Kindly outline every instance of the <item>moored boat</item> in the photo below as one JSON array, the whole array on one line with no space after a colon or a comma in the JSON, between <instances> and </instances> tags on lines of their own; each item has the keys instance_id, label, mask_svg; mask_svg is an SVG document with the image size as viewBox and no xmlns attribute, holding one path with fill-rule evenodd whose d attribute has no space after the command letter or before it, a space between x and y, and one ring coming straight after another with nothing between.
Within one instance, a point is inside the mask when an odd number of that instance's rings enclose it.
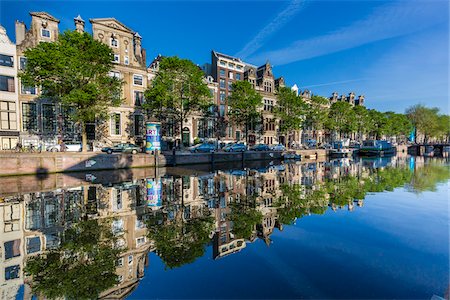
<instances>
[{"instance_id":1,"label":"moored boat","mask_svg":"<svg viewBox=\"0 0 450 300\"><path fill-rule=\"evenodd\" d=\"M352 150L346 147L344 147L344 145L343 141L337 141L333 143L333 147L330 151L330 156L337 158L341 158L350 156L352 152Z\"/></svg>"},{"instance_id":2,"label":"moored boat","mask_svg":"<svg viewBox=\"0 0 450 300\"><path fill-rule=\"evenodd\" d=\"M368 140L363 142L363 144L360 149L359 148L358 154L362 156L378 156L391 155L395 155L396 151L396 147L392 145L389 141L383 140Z\"/></svg>"}]
</instances>

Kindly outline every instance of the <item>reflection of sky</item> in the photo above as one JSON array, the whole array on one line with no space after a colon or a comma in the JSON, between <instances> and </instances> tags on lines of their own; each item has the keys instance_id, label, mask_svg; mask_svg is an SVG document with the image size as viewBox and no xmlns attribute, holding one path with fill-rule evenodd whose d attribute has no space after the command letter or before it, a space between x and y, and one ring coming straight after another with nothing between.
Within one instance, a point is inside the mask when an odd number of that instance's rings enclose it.
<instances>
[{"instance_id":1,"label":"reflection of sky","mask_svg":"<svg viewBox=\"0 0 450 300\"><path fill-rule=\"evenodd\" d=\"M314 215L300 219L292 226L285 226L283 232L275 231L271 238L273 242L269 249L261 240L249 244L241 252L212 262L212 248L208 248L205 256L190 264L177 269L165 271L163 263L154 253L150 254L150 263L141 282L130 298L292 298L296 297L325 298L415 298L430 299L433 294L443 296L449 281L448 185L440 184L435 192L427 192L417 195L397 188L394 192L379 193L366 196L363 207L356 207L352 213L345 209L334 212L329 209L325 215Z\"/></svg>"}]
</instances>

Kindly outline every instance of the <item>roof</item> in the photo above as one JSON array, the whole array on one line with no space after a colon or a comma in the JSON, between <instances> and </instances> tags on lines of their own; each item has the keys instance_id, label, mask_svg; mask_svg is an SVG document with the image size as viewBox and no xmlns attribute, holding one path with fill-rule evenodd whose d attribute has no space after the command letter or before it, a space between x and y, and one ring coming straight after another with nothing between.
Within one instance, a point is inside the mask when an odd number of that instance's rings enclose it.
<instances>
[{"instance_id":1,"label":"roof","mask_svg":"<svg viewBox=\"0 0 450 300\"><path fill-rule=\"evenodd\" d=\"M57 19L48 13L46 12L30 12L30 15L45 19L59 23L60 21L61 20Z\"/></svg>"},{"instance_id":2,"label":"roof","mask_svg":"<svg viewBox=\"0 0 450 300\"><path fill-rule=\"evenodd\" d=\"M81 17L79 13L78 16L75 18L73 19L81 22L85 22Z\"/></svg>"},{"instance_id":3,"label":"roof","mask_svg":"<svg viewBox=\"0 0 450 300\"><path fill-rule=\"evenodd\" d=\"M111 27L115 29L120 29L124 31L127 31L134 34L134 32L132 29L125 25L121 22L114 18L110 17L111 18L100 18L90 19L88 20L92 23L96 23L104 25L108 27ZM121 28L116 25L115 27L114 24L115 22L123 28ZM107 23L109 22L114 22L112 23Z\"/></svg>"},{"instance_id":4,"label":"roof","mask_svg":"<svg viewBox=\"0 0 450 300\"><path fill-rule=\"evenodd\" d=\"M212 50L213 55L217 57L223 57L227 59L233 60L238 62L245 63L239 58L235 57L221 53L220 53L216 51Z\"/></svg>"}]
</instances>

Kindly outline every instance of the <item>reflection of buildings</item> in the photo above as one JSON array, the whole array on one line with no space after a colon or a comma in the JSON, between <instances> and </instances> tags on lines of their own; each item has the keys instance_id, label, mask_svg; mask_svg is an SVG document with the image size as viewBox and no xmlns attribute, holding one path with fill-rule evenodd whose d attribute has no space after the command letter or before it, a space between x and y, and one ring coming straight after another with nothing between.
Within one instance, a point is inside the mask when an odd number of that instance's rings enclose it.
<instances>
[{"instance_id":1,"label":"reflection of buildings","mask_svg":"<svg viewBox=\"0 0 450 300\"><path fill-rule=\"evenodd\" d=\"M51 191L26 193L0 198L0 255L0 292L3 298L8 299L14 297L21 285L25 283L25 298L31 298L30 286L31 278L24 278L23 270L29 257L41 254L60 245L61 235L65 229L86 218L91 218L111 221L111 231L118 239L116 246L125 248L116 262L116 271L119 281L117 285L101 293L100 298L125 298L138 284L148 263L148 253L155 250L154 243L149 237L146 221L156 213L161 211L165 219L157 223L158 227L174 221L186 221L212 216L215 225L210 235L215 259L222 258L240 251L259 238L269 245L275 228L282 230L282 226L289 222L282 218L282 213L288 204L284 201L288 196L282 191L286 187L297 187L295 196L300 204L295 206L297 217L314 213L323 213L329 205L332 210L343 209L354 210L364 205L363 200L356 197L337 203L333 202L333 189L326 189L329 183L346 183L345 178L351 178L353 183L364 183L375 171L369 163L340 162L286 164L257 169L247 169L239 171L218 171L201 175L165 176L159 178L161 185L161 206L151 208L147 207L146 179L138 179L111 185L89 184L73 188L62 188ZM245 209L254 210L261 214L260 222L250 224L251 235L243 237L236 235L237 221L231 217L238 215ZM395 165L404 166L408 161L395 160ZM424 162L418 161L418 165Z\"/></svg>"}]
</instances>

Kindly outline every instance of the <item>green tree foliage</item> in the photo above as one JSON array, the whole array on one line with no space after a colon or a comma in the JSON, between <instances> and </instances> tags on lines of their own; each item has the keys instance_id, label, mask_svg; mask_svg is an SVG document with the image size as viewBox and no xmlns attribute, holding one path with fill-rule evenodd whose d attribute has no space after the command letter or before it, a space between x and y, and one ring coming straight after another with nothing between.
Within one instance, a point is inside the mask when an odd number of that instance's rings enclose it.
<instances>
[{"instance_id":1,"label":"green tree foliage","mask_svg":"<svg viewBox=\"0 0 450 300\"><path fill-rule=\"evenodd\" d=\"M305 118L304 116L307 110L307 105L300 96L296 95L296 93L289 88L285 87L281 87L277 93L277 104L274 111L275 115L279 118L280 124L280 132L289 134L293 131L302 129L301 128Z\"/></svg>"},{"instance_id":2,"label":"green tree foliage","mask_svg":"<svg viewBox=\"0 0 450 300\"><path fill-rule=\"evenodd\" d=\"M250 239L254 230L256 225L261 223L262 219L262 214L254 208L247 205L237 203L233 202L231 205L231 212L228 217L229 220L233 222L233 228L232 230L236 238Z\"/></svg>"},{"instance_id":3,"label":"green tree foliage","mask_svg":"<svg viewBox=\"0 0 450 300\"><path fill-rule=\"evenodd\" d=\"M87 33L79 33L75 31L66 31L60 35L55 43L40 43L34 48L27 49L24 53L27 59L26 69L20 75L24 85L31 86L40 86L43 90L41 97L53 100L65 106L76 108L69 118L81 125L82 135L83 151L86 151L87 140L85 127L86 123L106 118L110 107L120 105L122 100L119 95L121 91L121 81L108 75L113 67L113 52L107 45L95 40Z\"/></svg>"},{"instance_id":4,"label":"green tree foliage","mask_svg":"<svg viewBox=\"0 0 450 300\"><path fill-rule=\"evenodd\" d=\"M63 233L60 246L38 256L33 256L26 261L25 273L32 276L32 288L35 293L50 299L58 298L73 299L96 299L100 293L114 286L117 282L115 263L123 249L119 249L114 246L115 238L111 231L111 223L97 220L89 220L78 223Z\"/></svg>"},{"instance_id":5,"label":"green tree foliage","mask_svg":"<svg viewBox=\"0 0 450 300\"><path fill-rule=\"evenodd\" d=\"M184 121L193 111L203 111L212 105L210 92L204 80L204 76L201 70L192 61L175 57L166 57L161 60L158 73L153 80L151 85L145 92L146 103L142 106L148 111L150 115L165 123L168 119L172 119L179 127L178 133L182 131Z\"/></svg>"},{"instance_id":6,"label":"green tree foliage","mask_svg":"<svg viewBox=\"0 0 450 300\"><path fill-rule=\"evenodd\" d=\"M340 101L332 104L329 113L327 123L327 128L338 133L340 138L343 133L349 133L354 132L355 128L355 119L354 112L351 105L346 102Z\"/></svg>"},{"instance_id":7,"label":"green tree foliage","mask_svg":"<svg viewBox=\"0 0 450 300\"><path fill-rule=\"evenodd\" d=\"M164 262L166 267L170 269L194 262L199 257L204 255L206 246L210 241L209 236L213 228L213 218L205 217L184 221L180 219L176 219L164 222L153 223L149 223L149 238L153 240L157 249L157 254ZM160 221L164 220L165 218L160 219Z\"/></svg>"},{"instance_id":8,"label":"green tree foliage","mask_svg":"<svg viewBox=\"0 0 450 300\"><path fill-rule=\"evenodd\" d=\"M409 188L410 190L418 193L426 191L436 191L436 184L447 182L450 177L450 165L440 164L436 162L431 162L421 167L417 168L414 173L412 179L409 184Z\"/></svg>"},{"instance_id":9,"label":"green tree foliage","mask_svg":"<svg viewBox=\"0 0 450 300\"><path fill-rule=\"evenodd\" d=\"M353 107L354 117L355 117L354 122L355 126L355 130L358 135L358 139L362 139L363 135L368 132L370 124L369 121L369 113L367 109L363 106L358 105Z\"/></svg>"},{"instance_id":10,"label":"green tree foliage","mask_svg":"<svg viewBox=\"0 0 450 300\"><path fill-rule=\"evenodd\" d=\"M410 119L416 130L415 141L417 143L417 137L418 133L424 134L424 142L427 143L430 137L438 137L444 135L446 130L444 128L450 125L443 126L440 122L439 108L428 108L420 104L410 107L406 110L406 114ZM442 117L441 121L445 120L446 117Z\"/></svg>"},{"instance_id":11,"label":"green tree foliage","mask_svg":"<svg viewBox=\"0 0 450 300\"><path fill-rule=\"evenodd\" d=\"M314 130L320 130L324 129L325 125L327 122L329 110L326 105L329 105L329 100L326 98L321 96L313 95L305 110L306 119L304 120L305 126L312 128Z\"/></svg>"},{"instance_id":12,"label":"green tree foliage","mask_svg":"<svg viewBox=\"0 0 450 300\"><path fill-rule=\"evenodd\" d=\"M236 124L236 125L245 126L246 140L248 142L248 132L250 125L260 122L261 116L260 109L262 106L262 96L254 90L251 84L247 81L235 81L232 85L232 94L228 98L228 102L231 109L229 116L232 122Z\"/></svg>"}]
</instances>

